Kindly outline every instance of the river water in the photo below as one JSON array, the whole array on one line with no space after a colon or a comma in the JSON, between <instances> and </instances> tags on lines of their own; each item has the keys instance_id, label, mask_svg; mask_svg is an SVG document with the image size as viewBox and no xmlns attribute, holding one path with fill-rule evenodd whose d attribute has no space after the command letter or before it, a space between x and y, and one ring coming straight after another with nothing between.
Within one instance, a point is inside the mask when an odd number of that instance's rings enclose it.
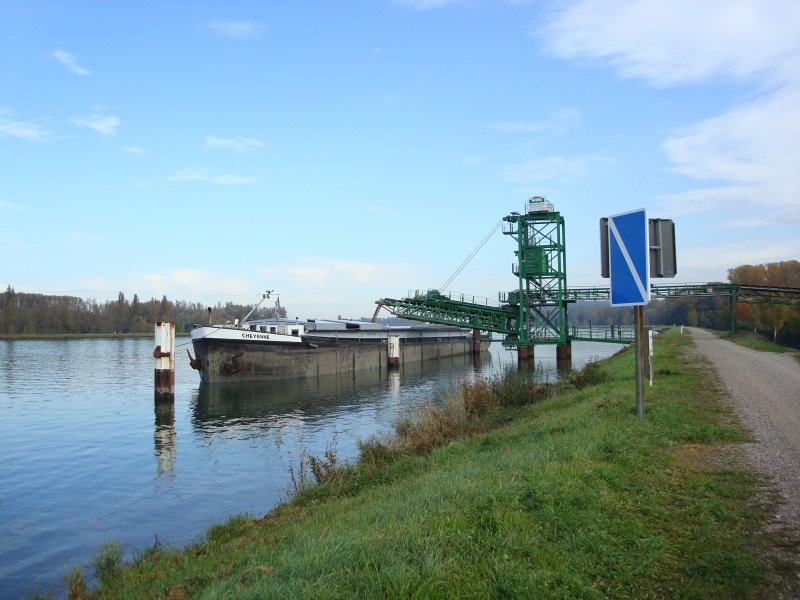
<instances>
[{"instance_id":1,"label":"river water","mask_svg":"<svg viewBox=\"0 0 800 600\"><path fill-rule=\"evenodd\" d=\"M153 340L120 339L30 340L0 341L0 594L0 598L18 598L33 590L65 596L63 573L79 565L88 576L90 562L105 541L116 540L124 545L127 558L156 542L180 547L201 539L206 528L241 512L261 516L285 497L290 483L289 465L297 467L301 453L320 455L331 445L342 460L357 456L357 440L388 433L399 417L439 397L459 383L516 368L516 355L495 342L480 359L464 356L403 366L399 372L285 381L280 383L204 386L181 353L188 338L179 338L174 404L155 404L153 394ZM606 357L620 349L616 344L574 343L573 368L579 368L592 357ZM535 348L536 379L554 381L558 378L554 346Z\"/></svg>"}]
</instances>

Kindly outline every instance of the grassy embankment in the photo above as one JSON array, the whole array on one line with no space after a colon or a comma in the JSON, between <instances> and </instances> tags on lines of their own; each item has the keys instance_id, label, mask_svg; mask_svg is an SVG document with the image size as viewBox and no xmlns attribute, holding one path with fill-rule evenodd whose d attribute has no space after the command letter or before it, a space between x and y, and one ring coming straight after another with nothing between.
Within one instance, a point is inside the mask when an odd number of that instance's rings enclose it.
<instances>
[{"instance_id":1,"label":"grassy embankment","mask_svg":"<svg viewBox=\"0 0 800 600\"><path fill-rule=\"evenodd\" d=\"M431 598L645 598L772 597L778 589L793 595L791 569L771 552L778 543L796 553L797 541L762 528L770 513L757 476L721 458L720 448L747 440L724 399L721 384L703 363L690 356L692 340L672 329L656 341L655 387L646 389L646 418L639 422L634 415L633 352L624 352L557 387L520 385L514 378L464 387L450 398L445 409L429 410L415 423L402 424L394 441L365 440L358 464L342 468L333 453L307 461L295 478L298 493L263 519L241 516L208 530L205 540L184 550L160 547L144 550L132 565L119 566L120 548L111 543L95 561L94 570L102 584L88 593L78 572L69 576L73 597L110 598L308 598ZM305 485L316 478L321 485Z\"/></svg>"}]
</instances>

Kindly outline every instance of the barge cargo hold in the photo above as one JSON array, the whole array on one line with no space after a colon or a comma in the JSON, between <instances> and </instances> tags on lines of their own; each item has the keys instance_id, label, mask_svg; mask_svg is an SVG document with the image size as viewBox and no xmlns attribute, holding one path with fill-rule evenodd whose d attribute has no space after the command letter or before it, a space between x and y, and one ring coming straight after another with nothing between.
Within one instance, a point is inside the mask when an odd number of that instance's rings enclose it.
<instances>
[{"instance_id":1,"label":"barge cargo hold","mask_svg":"<svg viewBox=\"0 0 800 600\"><path fill-rule=\"evenodd\" d=\"M339 320L307 320L265 319L227 325L195 326L191 334L195 357L190 359L191 366L198 370L202 381L208 383L247 381L266 381L290 378L343 374L372 369L387 369L391 365L479 352L488 348L489 341L483 340L473 331L454 327L434 325L390 326L367 322Z\"/></svg>"}]
</instances>

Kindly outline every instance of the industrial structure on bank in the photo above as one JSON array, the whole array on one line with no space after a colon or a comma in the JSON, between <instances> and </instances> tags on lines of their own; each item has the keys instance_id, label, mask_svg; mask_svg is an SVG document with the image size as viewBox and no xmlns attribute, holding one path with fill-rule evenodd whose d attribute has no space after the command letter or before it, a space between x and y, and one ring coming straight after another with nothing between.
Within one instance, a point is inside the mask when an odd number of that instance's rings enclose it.
<instances>
[{"instance_id":1,"label":"industrial structure on bank","mask_svg":"<svg viewBox=\"0 0 800 600\"><path fill-rule=\"evenodd\" d=\"M516 241L516 262L511 269L518 282L515 290L499 292L497 303L481 302L461 294L456 296L439 290L417 292L402 299L382 298L376 302L375 318L382 307L398 317L501 334L506 347L517 348L520 359L532 357L534 345L555 344L557 359L570 360L572 341L590 341L629 343L633 341L633 330L616 327L586 328L570 327L568 316L568 305L577 301L609 301L610 287L568 288L567 281L566 245L564 217L543 197L529 198L525 214L513 212L503 218L503 233ZM734 329L734 307L737 302L747 302L800 305L800 289L766 287L731 284L670 284L650 286L650 297L657 298L700 296L728 296L730 300L730 327ZM673 276L676 272L674 261L674 243L660 242L665 225L672 225L666 220L653 220L650 225L656 228L658 244L649 246L655 277ZM671 268L664 268L664 261L672 259Z\"/></svg>"}]
</instances>

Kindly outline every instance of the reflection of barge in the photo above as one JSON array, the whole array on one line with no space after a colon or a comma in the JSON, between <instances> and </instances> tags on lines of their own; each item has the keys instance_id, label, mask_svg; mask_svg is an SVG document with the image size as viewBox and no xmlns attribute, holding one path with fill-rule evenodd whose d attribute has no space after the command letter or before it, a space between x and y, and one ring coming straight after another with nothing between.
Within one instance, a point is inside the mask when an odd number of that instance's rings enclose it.
<instances>
[{"instance_id":1,"label":"reflection of barge","mask_svg":"<svg viewBox=\"0 0 800 600\"><path fill-rule=\"evenodd\" d=\"M406 363L482 351L488 346L488 341L482 340L470 330L446 326L421 325L407 326L390 326L374 323L344 320L308 320L264 319L226 325L195 326L192 332L192 343L197 357L191 361L193 367L199 370L202 382L263 381L289 378L341 374L370 369L386 369L389 364Z\"/></svg>"}]
</instances>

